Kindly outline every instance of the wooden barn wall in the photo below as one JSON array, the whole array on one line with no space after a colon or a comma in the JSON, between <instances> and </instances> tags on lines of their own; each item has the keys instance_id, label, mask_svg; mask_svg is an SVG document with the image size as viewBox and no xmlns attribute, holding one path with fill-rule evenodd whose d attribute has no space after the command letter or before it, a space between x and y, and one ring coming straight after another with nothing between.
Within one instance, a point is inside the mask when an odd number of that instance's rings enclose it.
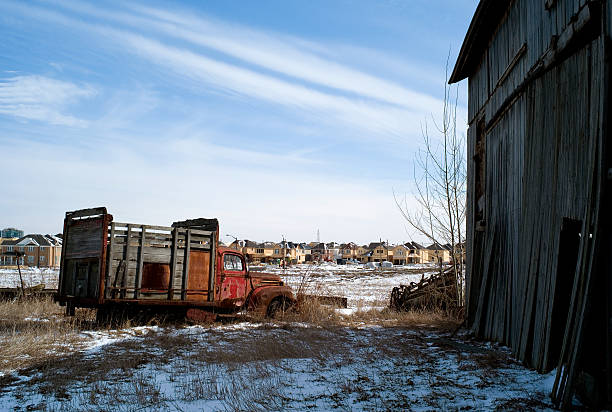
<instances>
[{"instance_id":1,"label":"wooden barn wall","mask_svg":"<svg viewBox=\"0 0 612 412\"><path fill-rule=\"evenodd\" d=\"M586 0L557 0L548 11L544 1L524 0L516 0L510 8L505 18L498 28L489 45L488 49L483 52L478 70L469 78L468 115L468 123L472 124L481 111L486 109L488 119L492 117L507 98L525 78L528 72L549 49L553 36L559 36L586 3Z\"/></svg>"},{"instance_id":2,"label":"wooden barn wall","mask_svg":"<svg viewBox=\"0 0 612 412\"><path fill-rule=\"evenodd\" d=\"M479 71L469 79L469 104L468 159L473 160L477 125L481 120L489 126L486 132L486 155L485 228L481 233L475 230L474 209L474 195L468 188L468 307L467 312L468 322L478 336L508 344L520 358L539 370L547 370L557 365L550 354L551 345L562 345L551 339L551 321L554 305L560 231L564 217L584 222L588 206L589 184L594 168L592 153L585 148L593 147L599 136L603 116L600 90L604 87L603 41L600 37L527 85L505 111L500 114L499 108L525 79L528 72L550 45L550 37L561 32L585 1L558 0L550 11L545 10L543 1L516 0L485 54ZM475 166L471 160L468 166L468 183L473 189Z\"/></svg>"}]
</instances>

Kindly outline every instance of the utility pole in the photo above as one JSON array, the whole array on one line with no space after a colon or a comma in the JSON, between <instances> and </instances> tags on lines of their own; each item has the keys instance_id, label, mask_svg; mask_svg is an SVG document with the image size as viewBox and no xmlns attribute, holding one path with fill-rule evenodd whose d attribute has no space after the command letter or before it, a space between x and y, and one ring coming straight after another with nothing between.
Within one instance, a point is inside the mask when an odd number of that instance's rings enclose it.
<instances>
[{"instance_id":1,"label":"utility pole","mask_svg":"<svg viewBox=\"0 0 612 412\"><path fill-rule=\"evenodd\" d=\"M283 269L287 268L286 267L286 240L284 235L282 235L283 243Z\"/></svg>"},{"instance_id":2,"label":"utility pole","mask_svg":"<svg viewBox=\"0 0 612 412\"><path fill-rule=\"evenodd\" d=\"M238 250L238 238L230 234L226 234L227 237L230 237L234 239L235 241L235 245L234 249L237 250Z\"/></svg>"},{"instance_id":3,"label":"utility pole","mask_svg":"<svg viewBox=\"0 0 612 412\"><path fill-rule=\"evenodd\" d=\"M20 260L25 254L24 252L14 251L12 254L16 257L19 276L21 288L21 293L20 297L22 298L25 297L25 288L23 279L20 267Z\"/></svg>"}]
</instances>

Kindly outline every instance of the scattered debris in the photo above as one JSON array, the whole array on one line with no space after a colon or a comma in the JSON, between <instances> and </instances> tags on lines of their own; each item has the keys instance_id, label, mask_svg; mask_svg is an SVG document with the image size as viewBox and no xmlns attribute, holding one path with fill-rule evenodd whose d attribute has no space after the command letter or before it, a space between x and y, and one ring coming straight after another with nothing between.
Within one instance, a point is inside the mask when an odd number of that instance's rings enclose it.
<instances>
[{"instance_id":1,"label":"scattered debris","mask_svg":"<svg viewBox=\"0 0 612 412\"><path fill-rule=\"evenodd\" d=\"M419 309L441 309L446 310L453 309L458 307L458 300L456 276L452 267L426 278L424 274L418 283L412 282L408 285L401 285L398 287L394 287L391 293L390 304L390 308L400 311L405 311Z\"/></svg>"}]
</instances>

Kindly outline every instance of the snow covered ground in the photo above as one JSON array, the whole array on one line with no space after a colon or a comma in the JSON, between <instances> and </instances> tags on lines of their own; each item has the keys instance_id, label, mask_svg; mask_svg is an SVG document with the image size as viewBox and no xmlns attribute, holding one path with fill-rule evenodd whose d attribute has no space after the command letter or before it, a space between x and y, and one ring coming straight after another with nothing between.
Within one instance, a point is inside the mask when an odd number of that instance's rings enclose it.
<instances>
[{"instance_id":1,"label":"snow covered ground","mask_svg":"<svg viewBox=\"0 0 612 412\"><path fill-rule=\"evenodd\" d=\"M367 268L363 265L338 265L330 263L324 263L315 265L296 265L284 269L277 266L267 266L262 268L263 272L278 273L296 292L302 287L305 293L313 294L341 296L348 298L348 308L355 309L382 308L388 306L391 291L393 287L412 282L418 282L422 276L428 276L437 270L436 266L416 264L401 266L395 266L391 268Z\"/></svg>"},{"instance_id":2,"label":"snow covered ground","mask_svg":"<svg viewBox=\"0 0 612 412\"><path fill-rule=\"evenodd\" d=\"M305 293L333 295L347 297L349 308L356 308L385 307L388 303L392 288L401 284L407 284L411 282L418 282L423 274L427 276L436 270L436 266L426 265L415 265L396 266L392 268L382 268L368 269L363 265L338 265L330 263L323 263L315 265L297 265L288 267L284 269L274 265L256 267L255 270L278 274L296 291L301 288ZM58 279L58 269L24 268L21 273L26 287L42 284L47 288L56 288ZM19 287L20 282L17 270L0 269L0 287Z\"/></svg>"},{"instance_id":3,"label":"snow covered ground","mask_svg":"<svg viewBox=\"0 0 612 412\"><path fill-rule=\"evenodd\" d=\"M50 268L21 268L21 272L25 288L42 284L47 289L57 288L58 276L59 270ZM13 288L20 287L20 281L19 274L17 269L0 269L0 288Z\"/></svg>"},{"instance_id":4,"label":"snow covered ground","mask_svg":"<svg viewBox=\"0 0 612 412\"><path fill-rule=\"evenodd\" d=\"M540 375L515 362L506 348L474 341L464 333L451 337L448 329L381 321L367 317L344 323L318 323L238 321L205 325L126 326L115 331L92 323L70 324L71 330L53 327L57 323L65 322L59 307L55 313L44 314L54 309L39 309L37 313L10 315L7 308L0 315L0 411L51 410L167 410L171 411L214 410L274 411L279 410L546 410L552 407L548 399L554 375ZM394 286L415 281L436 270L429 266L410 266L367 270L361 265L298 265L285 269L270 266L260 269L279 274L296 289L304 284L308 292L348 296L349 314L361 309L385 307ZM34 356L38 348L8 350L9 345L21 344L20 334L27 335L28 330L34 330L34 342L46 342L40 360ZM30 285L43 282L48 287L57 283L57 271L33 270L26 275ZM0 270L0 285L15 286L15 273ZM24 358L19 367L5 368L16 357Z\"/></svg>"},{"instance_id":5,"label":"snow covered ground","mask_svg":"<svg viewBox=\"0 0 612 412\"><path fill-rule=\"evenodd\" d=\"M82 349L5 376L0 381L0 409L5 410L249 410L484 410L549 409L548 397L554 375L539 375L514 362L503 348L466 341L463 337L451 339L445 333L430 329L374 326L327 328L295 324L267 324L242 322L237 324L181 327L143 327L114 330L82 332L84 345Z\"/></svg>"}]
</instances>

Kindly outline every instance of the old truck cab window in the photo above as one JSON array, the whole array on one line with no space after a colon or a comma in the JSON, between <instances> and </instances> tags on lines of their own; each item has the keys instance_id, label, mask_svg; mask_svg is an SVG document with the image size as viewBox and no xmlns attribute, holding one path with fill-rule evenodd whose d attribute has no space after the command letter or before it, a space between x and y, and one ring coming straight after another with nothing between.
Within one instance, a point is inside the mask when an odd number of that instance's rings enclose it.
<instances>
[{"instance_id":1,"label":"old truck cab window","mask_svg":"<svg viewBox=\"0 0 612 412\"><path fill-rule=\"evenodd\" d=\"M224 270L229 271L242 271L243 269L243 265L242 260L239 256L231 254L228 254L224 255Z\"/></svg>"}]
</instances>

